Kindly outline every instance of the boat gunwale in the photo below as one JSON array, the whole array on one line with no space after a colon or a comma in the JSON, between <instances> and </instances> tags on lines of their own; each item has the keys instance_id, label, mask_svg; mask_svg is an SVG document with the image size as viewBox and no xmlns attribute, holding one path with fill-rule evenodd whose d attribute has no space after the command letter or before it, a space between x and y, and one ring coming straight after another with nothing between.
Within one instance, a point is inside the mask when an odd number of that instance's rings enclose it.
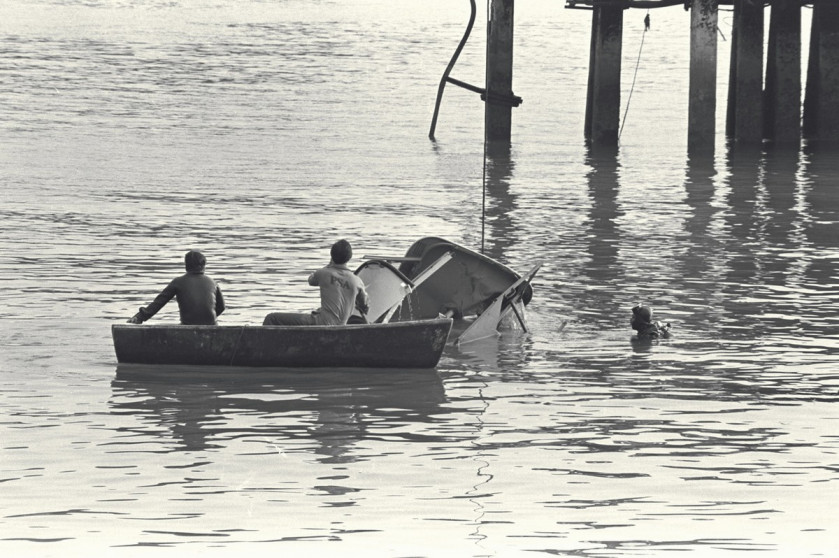
<instances>
[{"instance_id":1,"label":"boat gunwale","mask_svg":"<svg viewBox=\"0 0 839 558\"><path fill-rule=\"evenodd\" d=\"M179 324L130 324L126 323L112 324L112 329L137 329L141 328L152 329L168 329L172 328L183 329L245 329L291 331L340 331L362 329L397 329L423 326L430 327L453 321L446 317L382 323L367 323L336 325L235 325L221 324L211 325L207 324L201 325Z\"/></svg>"}]
</instances>

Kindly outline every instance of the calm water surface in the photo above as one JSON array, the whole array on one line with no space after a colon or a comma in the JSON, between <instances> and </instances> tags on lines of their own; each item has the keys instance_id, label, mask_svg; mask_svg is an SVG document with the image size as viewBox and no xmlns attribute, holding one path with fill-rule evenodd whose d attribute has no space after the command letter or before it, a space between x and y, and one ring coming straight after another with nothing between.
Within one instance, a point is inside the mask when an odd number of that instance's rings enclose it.
<instances>
[{"instance_id":1,"label":"calm water surface","mask_svg":"<svg viewBox=\"0 0 839 558\"><path fill-rule=\"evenodd\" d=\"M589 153L582 140L590 12L564 10L560 1L536 0L516 4L515 91L525 102L514 113L512 149L487 157L485 252L521 271L542 260L529 313L530 328L446 352L437 370L354 372L335 370L221 374L199 369L117 368L108 327L126 319L181 271L182 254L192 247L204 251L229 303L223 324L256 324L269 310L313 308L318 302L304 277L328 258L328 246L339 237L351 238L357 254L401 254L420 236L441 236L479 249L482 241L483 107L475 94L448 87L433 144L426 138L439 79L468 18L468 1L307 1L5 0L0 7L0 282L0 549L4 556L197 556L334 554L376 556L623 556L834 555L839 539L833 504L839 495L839 158L825 152L729 152L721 135L713 161L686 160L688 14L677 8L654 11L641 54L635 90L628 98L643 33L643 11L627 11L624 50L624 131L618 152ZM674 329L674 339L654 345L632 344L628 310L637 302L648 302ZM483 82L484 16L452 75L471 84ZM721 39L719 74L727 77L728 41ZM177 311L167 306L155 321L175 323ZM731 13L721 13L720 30L730 38Z\"/></svg>"}]
</instances>

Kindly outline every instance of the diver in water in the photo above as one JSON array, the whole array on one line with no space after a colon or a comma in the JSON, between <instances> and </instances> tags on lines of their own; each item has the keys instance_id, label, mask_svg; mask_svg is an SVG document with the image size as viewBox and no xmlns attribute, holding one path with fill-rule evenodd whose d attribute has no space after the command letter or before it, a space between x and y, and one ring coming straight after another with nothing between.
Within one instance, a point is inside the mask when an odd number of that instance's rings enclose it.
<instances>
[{"instance_id":1,"label":"diver in water","mask_svg":"<svg viewBox=\"0 0 839 558\"><path fill-rule=\"evenodd\" d=\"M645 306L638 304L632 310L631 327L638 332L637 335L639 340L644 339L657 339L670 337L670 323L663 324L658 321L652 321L653 311L649 306Z\"/></svg>"}]
</instances>

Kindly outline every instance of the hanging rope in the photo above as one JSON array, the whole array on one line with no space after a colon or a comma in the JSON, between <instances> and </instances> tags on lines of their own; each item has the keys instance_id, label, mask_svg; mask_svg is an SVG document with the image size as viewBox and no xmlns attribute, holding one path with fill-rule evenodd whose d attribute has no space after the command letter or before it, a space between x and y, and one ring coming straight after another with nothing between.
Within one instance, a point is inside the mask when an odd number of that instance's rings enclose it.
<instances>
[{"instance_id":1,"label":"hanging rope","mask_svg":"<svg viewBox=\"0 0 839 558\"><path fill-rule=\"evenodd\" d=\"M632 84L627 101L627 104L619 132L618 139L620 139L626 120L632 96L635 86L639 67L646 34L650 27L650 22L649 9L644 21L645 28L643 33L638 55Z\"/></svg>"}]
</instances>

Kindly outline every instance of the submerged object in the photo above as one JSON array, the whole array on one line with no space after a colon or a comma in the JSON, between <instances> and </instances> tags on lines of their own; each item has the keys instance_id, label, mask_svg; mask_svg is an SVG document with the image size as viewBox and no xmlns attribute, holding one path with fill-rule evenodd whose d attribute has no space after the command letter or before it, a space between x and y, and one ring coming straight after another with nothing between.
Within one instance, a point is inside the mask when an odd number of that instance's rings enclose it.
<instances>
[{"instance_id":1,"label":"submerged object","mask_svg":"<svg viewBox=\"0 0 839 558\"><path fill-rule=\"evenodd\" d=\"M362 278L372 301L380 301L376 310L368 312L368 321L397 322L448 316L466 322L464 330L456 339L456 343L464 343L497 334L498 326L512 313L522 329L527 330L524 309L534 295L531 282L541 265L537 264L523 276L495 260L452 242L438 237L426 237L415 242L402 257L364 256L369 260L361 265L356 272Z\"/></svg>"},{"instance_id":2,"label":"submerged object","mask_svg":"<svg viewBox=\"0 0 839 558\"><path fill-rule=\"evenodd\" d=\"M114 324L111 331L118 363L153 364L186 364L249 367L433 368L438 364L452 326L451 318L388 323L335 326L207 326Z\"/></svg>"}]
</instances>

